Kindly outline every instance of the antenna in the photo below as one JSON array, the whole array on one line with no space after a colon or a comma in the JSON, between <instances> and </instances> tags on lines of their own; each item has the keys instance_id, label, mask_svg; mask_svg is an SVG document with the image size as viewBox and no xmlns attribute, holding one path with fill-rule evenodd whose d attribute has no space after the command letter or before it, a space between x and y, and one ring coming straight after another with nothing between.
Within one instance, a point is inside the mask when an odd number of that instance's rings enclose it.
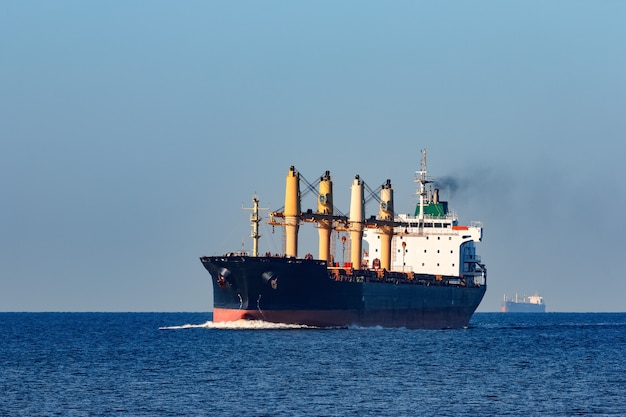
<instances>
[{"instance_id":1,"label":"antenna","mask_svg":"<svg viewBox=\"0 0 626 417\"><path fill-rule=\"evenodd\" d=\"M419 219L423 221L424 217L424 209L425 201L427 198L427 193L425 185L432 182L432 180L428 178L426 150L425 148L421 150L422 155L421 166L420 171L415 172L415 182L419 184L419 188L418 191L420 208L419 213Z\"/></svg>"}]
</instances>

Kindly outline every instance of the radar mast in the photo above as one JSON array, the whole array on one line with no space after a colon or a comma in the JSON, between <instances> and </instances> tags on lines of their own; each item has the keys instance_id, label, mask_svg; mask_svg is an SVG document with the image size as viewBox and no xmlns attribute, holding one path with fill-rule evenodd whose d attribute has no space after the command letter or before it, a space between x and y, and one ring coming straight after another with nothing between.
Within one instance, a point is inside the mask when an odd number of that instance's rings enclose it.
<instances>
[{"instance_id":1,"label":"radar mast","mask_svg":"<svg viewBox=\"0 0 626 417\"><path fill-rule=\"evenodd\" d=\"M424 219L424 207L427 199L427 195L426 184L434 182L428 177L427 164L427 156L425 148L421 150L422 155L421 166L420 171L416 171L415 176L415 182L419 184L418 194L419 196L419 219L422 223Z\"/></svg>"}]
</instances>

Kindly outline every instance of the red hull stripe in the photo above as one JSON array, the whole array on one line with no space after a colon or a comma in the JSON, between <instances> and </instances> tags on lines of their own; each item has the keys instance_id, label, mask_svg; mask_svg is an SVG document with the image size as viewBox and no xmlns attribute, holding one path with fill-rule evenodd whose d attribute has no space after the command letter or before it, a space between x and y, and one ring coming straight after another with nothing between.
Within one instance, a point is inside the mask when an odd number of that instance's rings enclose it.
<instances>
[{"instance_id":1,"label":"red hull stripe","mask_svg":"<svg viewBox=\"0 0 626 417\"><path fill-rule=\"evenodd\" d=\"M215 308L213 312L214 322L230 322L240 320L260 320L275 323L296 324L320 327L330 327L355 325L362 326L401 327L412 328L455 328L467 326L471 315L458 311L445 311L447 312L420 310L397 311L391 310L376 310L364 312L352 310L242 310Z\"/></svg>"}]
</instances>

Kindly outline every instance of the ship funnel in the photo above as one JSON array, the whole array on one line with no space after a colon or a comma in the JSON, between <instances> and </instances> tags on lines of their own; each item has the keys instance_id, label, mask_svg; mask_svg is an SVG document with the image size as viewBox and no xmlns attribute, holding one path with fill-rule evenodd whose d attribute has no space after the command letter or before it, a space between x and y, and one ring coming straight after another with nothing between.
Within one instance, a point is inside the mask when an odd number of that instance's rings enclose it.
<instances>
[{"instance_id":1,"label":"ship funnel","mask_svg":"<svg viewBox=\"0 0 626 417\"><path fill-rule=\"evenodd\" d=\"M390 179L388 179L382 186L380 194L380 202L378 219L391 222L394 220L393 190ZM393 235L393 225L384 225L379 227L379 230L381 242L381 268L385 269L389 271L391 268L391 243Z\"/></svg>"},{"instance_id":2,"label":"ship funnel","mask_svg":"<svg viewBox=\"0 0 626 417\"><path fill-rule=\"evenodd\" d=\"M291 166L286 178L285 205L284 211L286 240L285 256L297 257L298 241L299 218L301 211L300 203L299 174L295 169L294 166Z\"/></svg>"},{"instance_id":3,"label":"ship funnel","mask_svg":"<svg viewBox=\"0 0 626 417\"><path fill-rule=\"evenodd\" d=\"M319 194L317 208L318 214L330 215L328 218L324 218L318 221L319 249L319 259L323 260L330 261L330 241L332 229L333 199L332 180L329 171L326 171L324 175L320 178L319 187Z\"/></svg>"},{"instance_id":4,"label":"ship funnel","mask_svg":"<svg viewBox=\"0 0 626 417\"><path fill-rule=\"evenodd\" d=\"M363 182L358 175L356 175L351 188L351 200L350 207L349 224L351 244L351 261L354 269L361 269L362 253L363 224L364 218L364 189Z\"/></svg>"},{"instance_id":5,"label":"ship funnel","mask_svg":"<svg viewBox=\"0 0 626 417\"><path fill-rule=\"evenodd\" d=\"M435 188L433 192L433 202L434 204L438 204L439 202L439 189L437 188Z\"/></svg>"}]
</instances>

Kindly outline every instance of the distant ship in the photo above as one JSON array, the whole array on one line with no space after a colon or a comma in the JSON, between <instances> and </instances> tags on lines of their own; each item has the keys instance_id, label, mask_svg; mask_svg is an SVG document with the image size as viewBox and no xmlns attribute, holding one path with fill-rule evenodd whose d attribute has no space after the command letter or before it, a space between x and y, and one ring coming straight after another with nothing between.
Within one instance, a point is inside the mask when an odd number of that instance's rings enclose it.
<instances>
[{"instance_id":1,"label":"distant ship","mask_svg":"<svg viewBox=\"0 0 626 417\"><path fill-rule=\"evenodd\" d=\"M546 307L542 296L537 295L520 297L516 293L514 297L508 298L505 293L502 305L501 311L505 313L516 313L520 312L527 313L545 313Z\"/></svg>"},{"instance_id":2,"label":"distant ship","mask_svg":"<svg viewBox=\"0 0 626 417\"><path fill-rule=\"evenodd\" d=\"M448 202L439 201L439 189L433 189L426 168L426 151L422 150L421 170L415 173L419 201L413 214L394 214L393 187L389 179L373 192L358 175L353 179L349 215L340 214L333 206L332 181L328 170L315 184L308 183L292 165L286 176L285 207L270 214L270 225L284 227L284 254L258 256L259 202L255 195L252 217L253 254L240 251L218 256L204 256L199 259L212 277L214 300L214 322L224 322L244 319L322 327L367 326L418 328L458 328L466 326L486 292L487 269L477 254L474 243L482 241L482 223L476 222L462 226L454 213L448 210ZM302 222L315 222L319 235L319 255L316 260L311 253L298 258L298 231ZM316 194L317 210L301 210L300 181L306 185L306 191ZM338 263L332 250L336 245L349 254L349 262ZM373 199L378 201L377 214L365 218L365 203ZM365 188L370 194L365 198Z\"/></svg>"}]
</instances>

